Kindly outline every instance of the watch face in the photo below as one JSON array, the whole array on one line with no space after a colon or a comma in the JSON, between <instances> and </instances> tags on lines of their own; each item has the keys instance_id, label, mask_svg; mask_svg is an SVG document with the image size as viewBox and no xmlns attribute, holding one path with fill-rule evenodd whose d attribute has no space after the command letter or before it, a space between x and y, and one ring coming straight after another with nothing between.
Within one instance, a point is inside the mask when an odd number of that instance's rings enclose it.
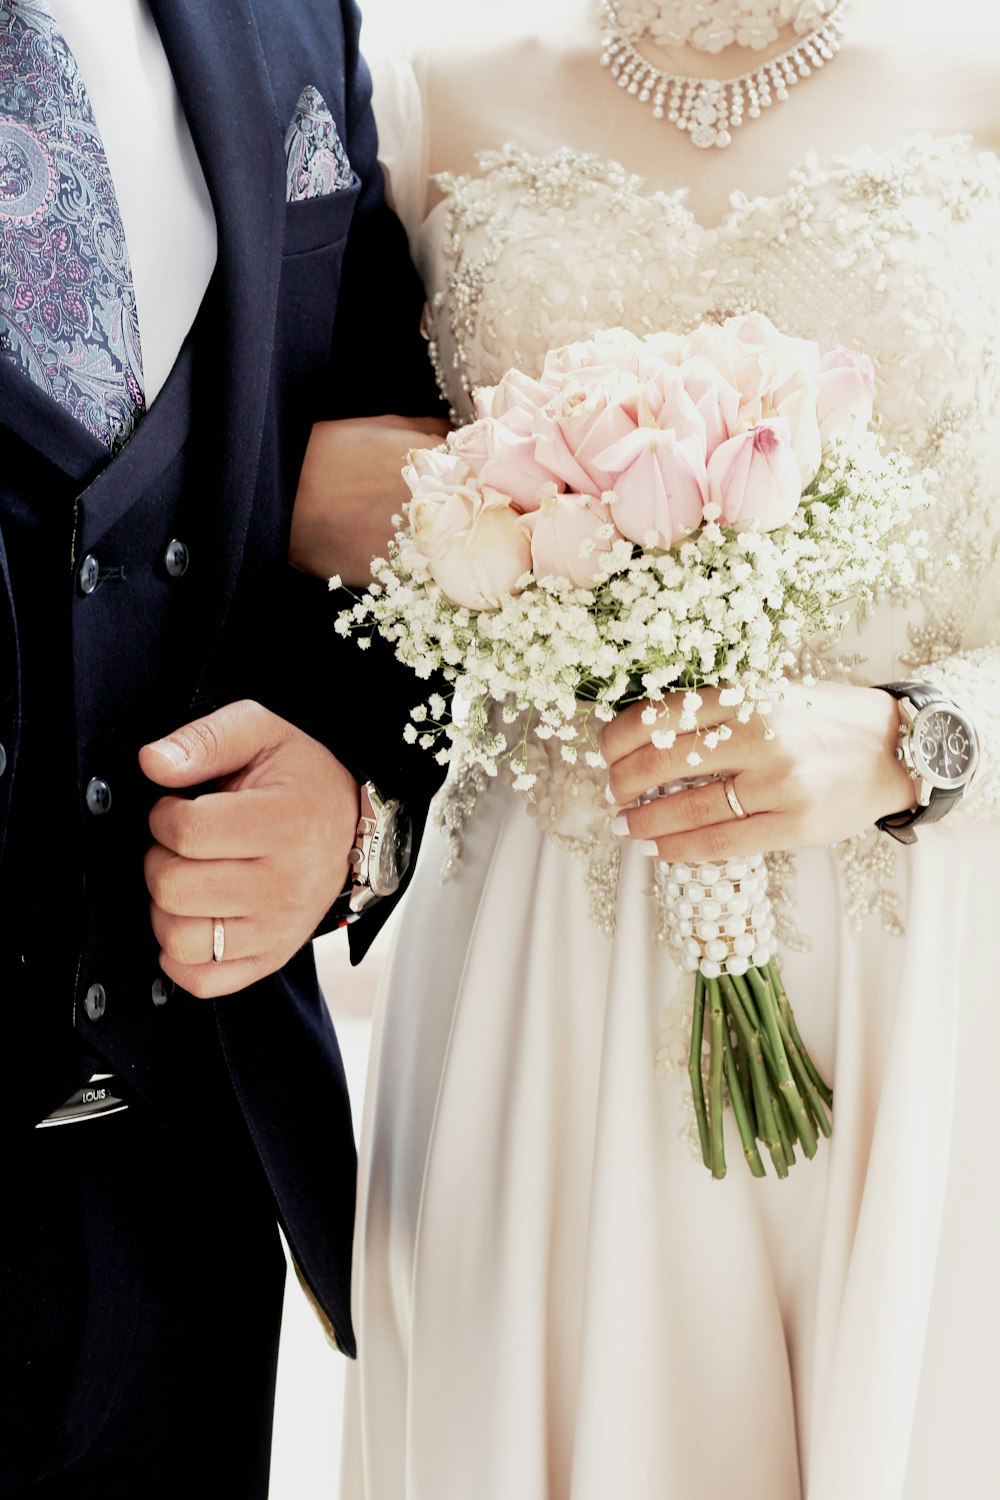
<instances>
[{"instance_id":1,"label":"watch face","mask_svg":"<svg viewBox=\"0 0 1000 1500\"><path fill-rule=\"evenodd\" d=\"M412 847L412 824L410 816L398 802L390 802L381 809L372 842L369 869L369 878L372 891L379 897L391 895L396 891L409 866Z\"/></svg>"},{"instance_id":2,"label":"watch face","mask_svg":"<svg viewBox=\"0 0 1000 1500\"><path fill-rule=\"evenodd\" d=\"M969 722L951 704L931 704L917 716L913 728L912 752L916 769L932 786L945 790L961 788L967 784L975 768L978 754L975 734Z\"/></svg>"}]
</instances>

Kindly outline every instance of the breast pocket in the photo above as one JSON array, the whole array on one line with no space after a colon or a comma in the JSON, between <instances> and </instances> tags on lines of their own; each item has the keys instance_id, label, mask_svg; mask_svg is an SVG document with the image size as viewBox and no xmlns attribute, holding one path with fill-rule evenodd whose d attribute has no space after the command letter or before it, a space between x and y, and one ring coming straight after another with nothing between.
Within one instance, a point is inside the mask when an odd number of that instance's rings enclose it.
<instances>
[{"instance_id":1,"label":"breast pocket","mask_svg":"<svg viewBox=\"0 0 1000 1500\"><path fill-rule=\"evenodd\" d=\"M360 189L360 181L356 174L352 185L336 192L287 205L279 300L277 333L284 357L283 364L293 384L302 390L321 377L328 366L345 248Z\"/></svg>"}]
</instances>

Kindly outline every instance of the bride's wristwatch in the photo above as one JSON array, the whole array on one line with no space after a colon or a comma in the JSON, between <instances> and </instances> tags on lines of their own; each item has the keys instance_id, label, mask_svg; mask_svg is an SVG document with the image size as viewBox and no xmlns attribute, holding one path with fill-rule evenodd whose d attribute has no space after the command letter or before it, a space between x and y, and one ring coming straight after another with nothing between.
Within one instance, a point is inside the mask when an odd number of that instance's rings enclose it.
<instances>
[{"instance_id":1,"label":"bride's wristwatch","mask_svg":"<svg viewBox=\"0 0 1000 1500\"><path fill-rule=\"evenodd\" d=\"M412 820L405 806L397 799L385 799L371 781L360 786L360 815L354 843L349 855L348 879L331 912L340 927L356 921L373 903L396 892L408 870L412 851Z\"/></svg>"},{"instance_id":2,"label":"bride's wristwatch","mask_svg":"<svg viewBox=\"0 0 1000 1500\"><path fill-rule=\"evenodd\" d=\"M896 757L904 764L917 788L918 803L915 808L879 819L876 826L906 844L916 843L918 824L937 821L950 811L961 798L973 777L979 760L979 743L975 728L968 714L941 692L925 684L910 682L898 682L877 685L898 700L901 720Z\"/></svg>"}]
</instances>

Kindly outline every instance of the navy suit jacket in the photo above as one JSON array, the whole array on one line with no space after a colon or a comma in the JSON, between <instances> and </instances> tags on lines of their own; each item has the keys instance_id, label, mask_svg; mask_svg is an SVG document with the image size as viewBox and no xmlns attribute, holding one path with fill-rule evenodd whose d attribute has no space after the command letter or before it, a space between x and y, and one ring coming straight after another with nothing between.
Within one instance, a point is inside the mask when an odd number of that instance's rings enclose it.
<instances>
[{"instance_id":1,"label":"navy suit jacket","mask_svg":"<svg viewBox=\"0 0 1000 1500\"><path fill-rule=\"evenodd\" d=\"M225 1000L206 1004L176 991L165 999L142 874L149 808L157 793L137 770L138 746L221 703L253 696L320 738L357 772L424 809L439 776L431 758L405 749L400 731L408 708L423 695L384 652L376 662L333 634L334 608L324 585L292 572L286 563L292 502L310 427L320 418L390 411L419 415L439 408L418 328L422 294L406 255L405 236L383 203L368 75L358 51L358 14L350 0L150 0L212 198L218 226L218 265L194 330L161 394L116 458L8 363L0 361L0 684L0 734L8 761L0 782L0 912L4 921L0 977L19 1075L2 1106L4 1131L25 1130L103 1064L166 1119L182 1111L210 1130L215 1099L237 1099L297 1262L346 1351L354 1352L348 1299L356 1156L342 1065L308 947L277 975ZM318 87L332 113L355 172L354 186L329 196L286 204L283 138L304 86ZM165 546L177 536L189 547L190 566L181 578L164 568ZM87 807L86 786L98 774L112 789L111 807L98 817ZM382 914L351 929L357 957ZM83 559L96 559L98 588L81 589ZM88 1001L97 985L106 999L100 1016Z\"/></svg>"}]
</instances>

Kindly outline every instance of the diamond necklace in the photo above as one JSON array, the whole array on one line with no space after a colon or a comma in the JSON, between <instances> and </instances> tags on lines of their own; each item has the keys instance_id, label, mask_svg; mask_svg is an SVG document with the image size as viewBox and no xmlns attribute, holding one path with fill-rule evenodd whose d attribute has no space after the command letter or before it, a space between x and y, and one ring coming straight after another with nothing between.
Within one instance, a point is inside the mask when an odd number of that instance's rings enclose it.
<instances>
[{"instance_id":1,"label":"diamond necklace","mask_svg":"<svg viewBox=\"0 0 1000 1500\"><path fill-rule=\"evenodd\" d=\"M706 80L668 74L645 59L621 27L615 0L600 0L605 22L601 65L608 67L621 88L652 108L654 119L665 119L687 134L693 145L702 148L730 146L734 131L746 118L755 119L775 103L787 101L793 86L832 59L839 52L844 29L841 18L849 0L838 0L825 21L778 56L732 80Z\"/></svg>"}]
</instances>

